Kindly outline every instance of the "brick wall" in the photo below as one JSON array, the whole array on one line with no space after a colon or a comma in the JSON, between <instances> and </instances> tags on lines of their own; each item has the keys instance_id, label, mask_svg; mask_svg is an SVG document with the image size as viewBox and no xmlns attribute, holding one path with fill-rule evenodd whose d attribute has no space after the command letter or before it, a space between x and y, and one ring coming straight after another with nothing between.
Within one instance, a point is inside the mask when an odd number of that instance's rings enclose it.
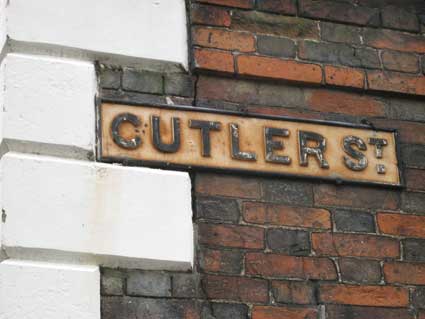
<instances>
[{"instance_id":1,"label":"brick wall","mask_svg":"<svg viewBox=\"0 0 425 319\"><path fill-rule=\"evenodd\" d=\"M120 101L161 104L182 104L302 118L333 120L354 123L368 123L373 127L399 129L402 163L406 186L402 189L332 184L305 179L267 178L259 176L192 172L196 257L193 271L184 273L104 268L102 278L102 318L263 319L370 319L374 318L425 319L425 143L425 64L425 9L422 1L361 0L354 1L272 0L200 0L190 2L192 46L192 68L190 74L155 73L127 68L99 68L103 96Z\"/></svg>"}]
</instances>

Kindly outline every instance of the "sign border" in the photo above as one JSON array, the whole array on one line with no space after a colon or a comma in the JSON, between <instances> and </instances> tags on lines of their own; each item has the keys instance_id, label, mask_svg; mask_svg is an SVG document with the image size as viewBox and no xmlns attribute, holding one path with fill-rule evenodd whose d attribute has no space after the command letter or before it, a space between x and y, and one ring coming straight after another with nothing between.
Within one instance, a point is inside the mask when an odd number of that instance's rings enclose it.
<instances>
[{"instance_id":1,"label":"sign border","mask_svg":"<svg viewBox=\"0 0 425 319\"><path fill-rule=\"evenodd\" d=\"M401 189L405 189L405 182L402 170L401 147L399 140L399 133L397 129L382 128L378 129L371 125L314 119L309 119L297 118L286 116L270 115L239 111L234 111L191 106L169 105L160 103L125 101L118 99L101 97L97 98L96 109L96 159L101 162L110 163L119 163L125 166L141 166L151 168L157 168L170 169L180 171L186 171L190 173L199 172L226 173L232 175L240 175L263 176L270 178L283 178L309 180L330 182L339 185L354 185L377 186L389 188ZM394 184L378 182L351 180L338 178L309 176L286 173L274 173L261 171L241 169L233 169L192 165L187 165L165 162L138 160L116 157L102 156L102 146L101 105L104 103L112 103L126 106L145 107L156 107L171 110L190 111L194 112L227 115L252 118L287 121L314 124L372 130L394 133L397 165L399 176L399 184Z\"/></svg>"}]
</instances>

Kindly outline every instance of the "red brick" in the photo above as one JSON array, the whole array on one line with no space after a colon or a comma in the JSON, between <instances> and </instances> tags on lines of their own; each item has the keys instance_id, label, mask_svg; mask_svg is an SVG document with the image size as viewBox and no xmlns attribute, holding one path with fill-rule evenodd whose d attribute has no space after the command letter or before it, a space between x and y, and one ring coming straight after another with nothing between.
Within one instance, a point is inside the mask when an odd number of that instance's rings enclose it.
<instances>
[{"instance_id":1,"label":"red brick","mask_svg":"<svg viewBox=\"0 0 425 319\"><path fill-rule=\"evenodd\" d=\"M385 105L380 101L371 97L363 95L350 93L326 90L312 90L307 101L309 109L320 112L326 112L339 113L357 116L357 115L372 116L385 116Z\"/></svg>"},{"instance_id":2,"label":"red brick","mask_svg":"<svg viewBox=\"0 0 425 319\"><path fill-rule=\"evenodd\" d=\"M414 237L425 238L425 216L408 215L404 214L382 213L377 213L377 219L378 225L381 233L394 235L399 236Z\"/></svg>"},{"instance_id":3,"label":"red brick","mask_svg":"<svg viewBox=\"0 0 425 319\"><path fill-rule=\"evenodd\" d=\"M269 306L254 306L252 314L252 319L275 319L279 318L280 319L316 319L318 314L317 308L313 307L297 307L283 306L279 307Z\"/></svg>"},{"instance_id":4,"label":"red brick","mask_svg":"<svg viewBox=\"0 0 425 319\"><path fill-rule=\"evenodd\" d=\"M413 314L410 314L408 309L396 308L369 307L354 306L332 305L326 305L326 318L329 319L394 319L414 319Z\"/></svg>"},{"instance_id":5,"label":"red brick","mask_svg":"<svg viewBox=\"0 0 425 319\"><path fill-rule=\"evenodd\" d=\"M383 49L387 49L399 51L408 52L425 53L425 37L418 35L409 34L391 30L379 29L367 29L364 34L365 44L372 47Z\"/></svg>"},{"instance_id":6,"label":"red brick","mask_svg":"<svg viewBox=\"0 0 425 319\"><path fill-rule=\"evenodd\" d=\"M398 193L392 190L369 188L354 186L338 185L324 184L314 185L314 201L316 205L325 206L331 206L354 207L365 209L381 209L394 210L398 208L400 199Z\"/></svg>"},{"instance_id":7,"label":"red brick","mask_svg":"<svg viewBox=\"0 0 425 319\"><path fill-rule=\"evenodd\" d=\"M220 7L216 7L204 5L193 4L191 10L192 24L199 24L228 27L231 23L231 18L229 10Z\"/></svg>"},{"instance_id":8,"label":"red brick","mask_svg":"<svg viewBox=\"0 0 425 319\"><path fill-rule=\"evenodd\" d=\"M310 279L333 280L337 278L335 266L331 260L326 258L306 257L299 257L276 254L252 253L247 253L245 261L246 271L247 274L275 277L284 277L306 279Z\"/></svg>"},{"instance_id":9,"label":"red brick","mask_svg":"<svg viewBox=\"0 0 425 319\"><path fill-rule=\"evenodd\" d=\"M244 75L278 79L295 81L299 82L316 83L322 83L322 71L320 65L302 63L290 60L283 60L275 58L256 56L238 56L237 60L238 70L239 74Z\"/></svg>"},{"instance_id":10,"label":"red brick","mask_svg":"<svg viewBox=\"0 0 425 319\"><path fill-rule=\"evenodd\" d=\"M316 303L315 298L314 286L310 282L298 281L272 281L272 289L274 300L278 303L308 304L312 304Z\"/></svg>"},{"instance_id":11,"label":"red brick","mask_svg":"<svg viewBox=\"0 0 425 319\"><path fill-rule=\"evenodd\" d=\"M400 256L399 248L399 244L397 240L390 238L376 236L357 234L342 234L320 233L312 233L312 246L314 251L319 255L342 256L353 256L379 258L396 258Z\"/></svg>"},{"instance_id":12,"label":"red brick","mask_svg":"<svg viewBox=\"0 0 425 319\"><path fill-rule=\"evenodd\" d=\"M425 319L425 311L420 311L418 315L418 319Z\"/></svg>"},{"instance_id":13,"label":"red brick","mask_svg":"<svg viewBox=\"0 0 425 319\"><path fill-rule=\"evenodd\" d=\"M410 144L425 144L425 123L412 122L404 121L400 121L385 119L374 119L373 124L377 127L382 128L386 128L397 129L399 133L398 137L400 142Z\"/></svg>"},{"instance_id":14,"label":"red brick","mask_svg":"<svg viewBox=\"0 0 425 319\"><path fill-rule=\"evenodd\" d=\"M295 0L258 0L257 3L257 7L259 10L278 13L295 15L297 11L296 3Z\"/></svg>"},{"instance_id":15,"label":"red brick","mask_svg":"<svg viewBox=\"0 0 425 319\"><path fill-rule=\"evenodd\" d=\"M247 112L268 115L279 116L294 117L306 119L323 119L323 118L320 114L316 113L309 113L293 109L281 107L254 106L247 106L246 108Z\"/></svg>"},{"instance_id":16,"label":"red brick","mask_svg":"<svg viewBox=\"0 0 425 319\"><path fill-rule=\"evenodd\" d=\"M330 212L324 209L300 207L292 207L284 205L274 204L266 204L254 202L245 202L243 208L243 215L246 222L257 224L268 224L288 226L293 226L314 228L331 229Z\"/></svg>"},{"instance_id":17,"label":"red brick","mask_svg":"<svg viewBox=\"0 0 425 319\"><path fill-rule=\"evenodd\" d=\"M417 56L413 54L405 53L390 51L384 51L381 56L383 64L385 69L393 71L407 72L412 73L419 73L419 60Z\"/></svg>"},{"instance_id":18,"label":"red brick","mask_svg":"<svg viewBox=\"0 0 425 319\"><path fill-rule=\"evenodd\" d=\"M368 87L372 90L395 92L418 95L425 95L425 76L417 76L394 72L371 71L367 71Z\"/></svg>"},{"instance_id":19,"label":"red brick","mask_svg":"<svg viewBox=\"0 0 425 319\"><path fill-rule=\"evenodd\" d=\"M406 169L405 174L405 178L407 186L408 189L425 191L425 170L413 169Z\"/></svg>"},{"instance_id":20,"label":"red brick","mask_svg":"<svg viewBox=\"0 0 425 319\"><path fill-rule=\"evenodd\" d=\"M234 197L254 199L259 199L261 196L261 189L258 180L245 177L244 178L235 176L211 174L197 174L195 181L195 191L200 194L207 195L214 195Z\"/></svg>"},{"instance_id":21,"label":"red brick","mask_svg":"<svg viewBox=\"0 0 425 319\"><path fill-rule=\"evenodd\" d=\"M203 278L202 283L204 287L207 297L211 299L227 299L237 301L259 303L264 303L268 301L268 284L266 280L240 277L220 276L207 275Z\"/></svg>"},{"instance_id":22,"label":"red brick","mask_svg":"<svg viewBox=\"0 0 425 319\"><path fill-rule=\"evenodd\" d=\"M320 301L326 303L349 304L349 305L366 306L397 307L407 307L409 303L409 291L405 288L386 286L359 286L335 284L322 284L320 287Z\"/></svg>"},{"instance_id":23,"label":"red brick","mask_svg":"<svg viewBox=\"0 0 425 319\"><path fill-rule=\"evenodd\" d=\"M253 35L249 33L245 32L230 31L219 29L207 28L201 27L197 27L193 29L193 43L200 46L219 49L230 50L234 50L244 52L251 52L255 51L255 40Z\"/></svg>"},{"instance_id":24,"label":"red brick","mask_svg":"<svg viewBox=\"0 0 425 319\"><path fill-rule=\"evenodd\" d=\"M194 51L194 62L196 68L201 69L215 71L231 73L235 72L234 71L234 62L232 53L226 52L213 50L196 48Z\"/></svg>"},{"instance_id":25,"label":"red brick","mask_svg":"<svg viewBox=\"0 0 425 319\"><path fill-rule=\"evenodd\" d=\"M325 80L327 84L341 86L357 88L364 88L365 80L365 76L364 71L352 68L341 67L331 66L325 66Z\"/></svg>"},{"instance_id":26,"label":"red brick","mask_svg":"<svg viewBox=\"0 0 425 319\"><path fill-rule=\"evenodd\" d=\"M215 4L225 6L241 8L245 8L248 9L253 7L253 0L196 0L199 2L211 4Z\"/></svg>"},{"instance_id":27,"label":"red brick","mask_svg":"<svg viewBox=\"0 0 425 319\"><path fill-rule=\"evenodd\" d=\"M412 285L425 285L425 264L413 263L393 262L395 263L388 263L384 264L384 271L385 281L389 283L414 284Z\"/></svg>"},{"instance_id":28,"label":"red brick","mask_svg":"<svg viewBox=\"0 0 425 319\"><path fill-rule=\"evenodd\" d=\"M241 248L260 249L264 247L264 229L255 227L245 226L224 225L210 224L199 224L199 242L202 244Z\"/></svg>"}]
</instances>

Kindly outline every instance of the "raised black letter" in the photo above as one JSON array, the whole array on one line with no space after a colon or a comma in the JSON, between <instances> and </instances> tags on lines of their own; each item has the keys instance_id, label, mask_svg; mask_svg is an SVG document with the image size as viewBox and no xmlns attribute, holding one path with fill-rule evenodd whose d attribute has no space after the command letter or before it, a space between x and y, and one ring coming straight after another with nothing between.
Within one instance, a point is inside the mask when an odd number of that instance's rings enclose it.
<instances>
[{"instance_id":1,"label":"raised black letter","mask_svg":"<svg viewBox=\"0 0 425 319\"><path fill-rule=\"evenodd\" d=\"M172 118L172 124L173 140L171 144L167 144L162 142L160 130L160 116L152 116L151 118L153 143L156 149L162 152L167 153L176 153L180 146L180 122L179 118Z\"/></svg>"},{"instance_id":2,"label":"raised black letter","mask_svg":"<svg viewBox=\"0 0 425 319\"><path fill-rule=\"evenodd\" d=\"M345 166L351 170L356 171L361 171L365 169L368 165L368 161L366 157L363 153L356 150L352 148L352 145L356 145L359 150L366 151L367 147L363 140L361 138L354 136L346 136L343 140L343 147L346 154L359 161L357 163L351 160L349 157L345 156L343 157L344 159Z\"/></svg>"},{"instance_id":3,"label":"raised black letter","mask_svg":"<svg viewBox=\"0 0 425 319\"><path fill-rule=\"evenodd\" d=\"M283 142L273 140L273 136L288 137L290 132L286 129L272 128L267 127L264 129L265 145L265 158L267 162L278 163L286 165L290 165L291 161L290 157L286 156L282 156L274 154L274 150L283 150L284 146Z\"/></svg>"},{"instance_id":4,"label":"raised black letter","mask_svg":"<svg viewBox=\"0 0 425 319\"><path fill-rule=\"evenodd\" d=\"M116 116L112 122L111 126L112 136L115 143L121 147L127 149L136 149L141 143L141 137L137 136L129 140L122 137L119 132L120 127L123 122L130 122L133 126L137 127L141 124L139 119L136 115L129 113L123 113L125 114L120 114Z\"/></svg>"},{"instance_id":5,"label":"raised black letter","mask_svg":"<svg viewBox=\"0 0 425 319\"><path fill-rule=\"evenodd\" d=\"M232 158L239 160L250 161L256 161L257 157L255 153L251 152L246 152L240 151L239 142L239 127L238 125L234 123L230 123L231 145Z\"/></svg>"},{"instance_id":6,"label":"raised black letter","mask_svg":"<svg viewBox=\"0 0 425 319\"><path fill-rule=\"evenodd\" d=\"M219 131L221 128L221 123L219 122L208 121L196 120L189 120L189 127L192 128L199 129L201 130L202 148L202 156L205 157L209 157L211 156L211 152L210 131L212 130Z\"/></svg>"},{"instance_id":7,"label":"raised black letter","mask_svg":"<svg viewBox=\"0 0 425 319\"><path fill-rule=\"evenodd\" d=\"M329 168L329 164L324 157L324 153L326 149L326 139L321 135L317 133L304 131L299 131L299 146L300 166L308 166L308 155L314 155L318 161L321 168ZM312 141L316 142L317 146L313 147L308 146L308 141Z\"/></svg>"}]
</instances>

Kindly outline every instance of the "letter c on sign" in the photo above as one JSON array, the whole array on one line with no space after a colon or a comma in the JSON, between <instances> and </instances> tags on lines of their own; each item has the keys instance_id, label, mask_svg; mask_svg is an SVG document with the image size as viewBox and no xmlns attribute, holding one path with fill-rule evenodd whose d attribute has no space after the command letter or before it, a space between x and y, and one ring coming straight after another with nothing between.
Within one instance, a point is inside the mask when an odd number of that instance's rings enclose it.
<instances>
[{"instance_id":1,"label":"letter c on sign","mask_svg":"<svg viewBox=\"0 0 425 319\"><path fill-rule=\"evenodd\" d=\"M125 122L131 123L134 127L138 127L141 123L139 119L136 115L129 113L123 113L125 114L120 114L114 118L111 125L112 135L114 142L121 147L127 149L136 149L141 143L141 139L138 135L131 139L126 139L120 135L119 130L122 123Z\"/></svg>"}]
</instances>

